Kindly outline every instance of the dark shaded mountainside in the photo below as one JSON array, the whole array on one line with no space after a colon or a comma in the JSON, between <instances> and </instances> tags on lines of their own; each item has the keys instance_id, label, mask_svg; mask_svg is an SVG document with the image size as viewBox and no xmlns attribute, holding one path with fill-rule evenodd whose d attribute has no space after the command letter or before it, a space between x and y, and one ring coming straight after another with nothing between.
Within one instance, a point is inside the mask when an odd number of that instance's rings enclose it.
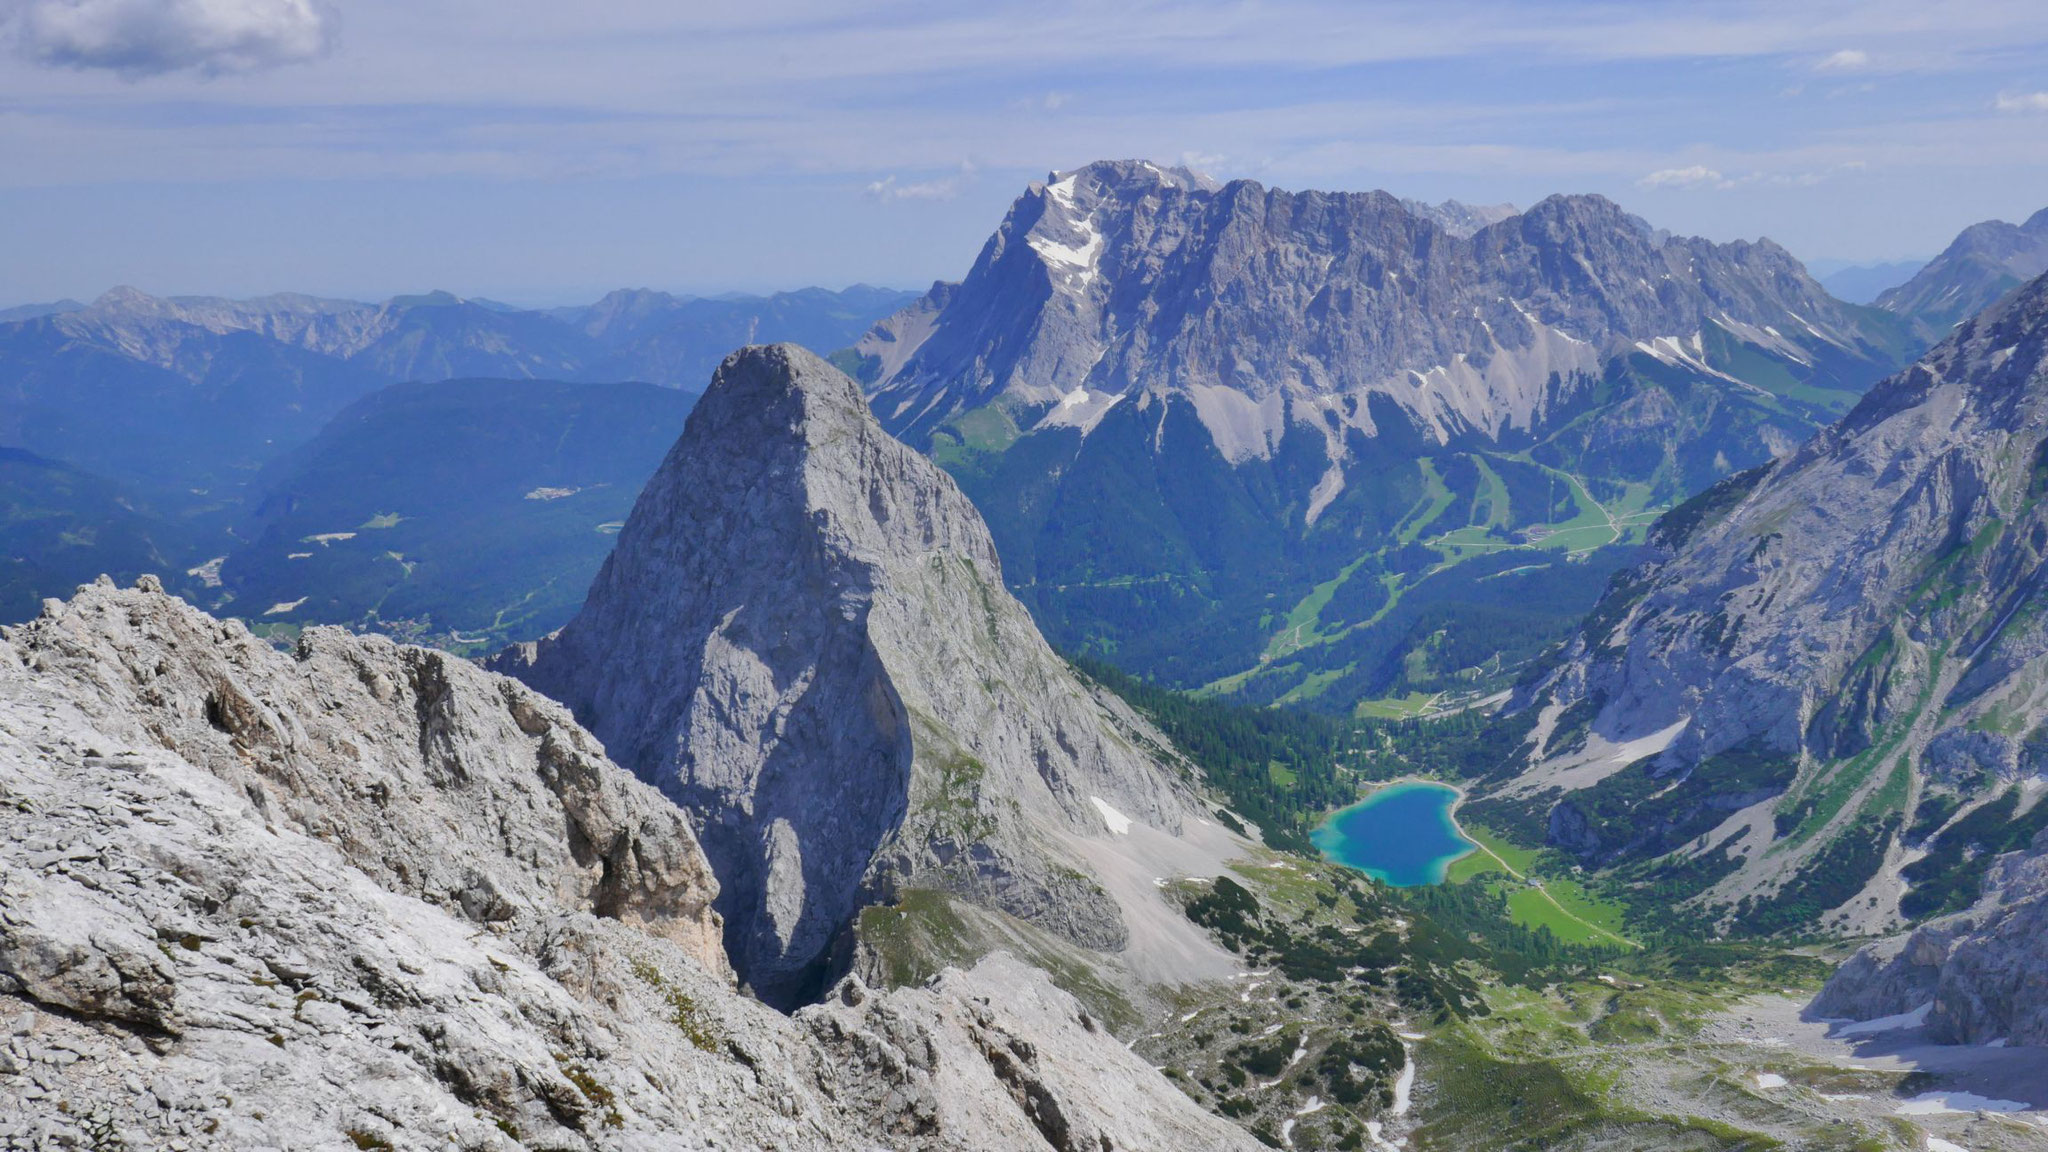
<instances>
[{"instance_id":1,"label":"dark shaded mountainside","mask_svg":"<svg viewBox=\"0 0 2048 1152\"><path fill-rule=\"evenodd\" d=\"M1877 306L1907 319L1929 342L1945 337L1952 327L1982 311L2019 286L2048 271L2048 209L2041 210L2019 225L1997 220L1980 222L1962 231L1948 248L1904 283L1877 296Z\"/></svg>"},{"instance_id":2,"label":"dark shaded mountainside","mask_svg":"<svg viewBox=\"0 0 2048 1152\"><path fill-rule=\"evenodd\" d=\"M861 375L884 426L929 453L959 480L988 517L1012 584L1057 643L1177 685L1346 710L1368 699L1486 689L1568 631L1659 509L1797 445L1901 361L1912 345L1893 316L1833 300L1778 246L1671 238L1596 196L1553 197L1524 212L1488 218L1421 209L1384 194L1292 193L1133 161L1057 173L1020 196L961 284L943 284L877 327L841 362Z\"/></svg>"},{"instance_id":3,"label":"dark shaded mountainside","mask_svg":"<svg viewBox=\"0 0 2048 1152\"><path fill-rule=\"evenodd\" d=\"M1968 905L1994 855L2027 845L2048 819L2033 782L2048 772L2048 604L2043 585L2048 537L2048 277L2040 278L1964 324L1916 365L1876 387L1849 415L1783 461L1733 477L1663 518L1652 535L1655 559L1617 579L1556 672L1526 696L1541 761L1476 810L1503 821L1547 819L1549 838L1592 864L1620 865L1650 903L1684 901L1697 918L1761 931L1874 930Z\"/></svg>"},{"instance_id":4,"label":"dark shaded mountainside","mask_svg":"<svg viewBox=\"0 0 2048 1152\"><path fill-rule=\"evenodd\" d=\"M76 573L166 571L176 586L215 607L262 618L273 605L306 599L301 609L272 616L290 623L430 620L429 633L446 644L474 634L493 645L558 626L610 543L600 526L616 522L660 456L628 428L654 429L665 446L710 370L732 345L756 338L796 339L824 349L843 346L909 294L862 287L704 300L647 291L618 291L587 307L529 312L438 292L370 304L286 294L242 301L205 297L160 298L121 288L93 301L14 310L0 326L0 443L63 467L38 473L9 464L5 530L40 541L11 565L8 618L21 619L39 597L68 592ZM481 486L507 490L579 489L555 508L484 509ZM337 536L394 513L418 521L405 531L341 547ZM439 555L482 544L471 560L406 568L410 559L435 553L419 532L446 542ZM310 534L327 537L313 552L323 563L288 563ZM627 494L579 519L567 512L618 488ZM536 577L521 583L517 563L489 573L476 565L525 557ZM513 536L488 536L497 529L540 534L531 554ZM605 459L597 436L622 435L616 459ZM223 598L238 591L262 602L253 606ZM550 422L563 439L546 442Z\"/></svg>"}]
</instances>

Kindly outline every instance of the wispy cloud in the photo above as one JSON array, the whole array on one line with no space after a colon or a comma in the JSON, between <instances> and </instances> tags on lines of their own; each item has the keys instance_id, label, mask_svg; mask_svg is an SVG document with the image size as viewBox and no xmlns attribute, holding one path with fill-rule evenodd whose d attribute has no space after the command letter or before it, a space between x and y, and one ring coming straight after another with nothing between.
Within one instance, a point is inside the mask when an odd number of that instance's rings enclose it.
<instances>
[{"instance_id":1,"label":"wispy cloud","mask_svg":"<svg viewBox=\"0 0 2048 1152\"><path fill-rule=\"evenodd\" d=\"M868 196L883 201L919 200L928 201L949 200L958 196L964 187L975 178L976 170L972 162L963 162L956 173L939 178L907 182L902 182L893 174L868 184L865 191Z\"/></svg>"},{"instance_id":2,"label":"wispy cloud","mask_svg":"<svg viewBox=\"0 0 2048 1152\"><path fill-rule=\"evenodd\" d=\"M2025 112L2048 112L2048 91L2034 91L2030 92L2010 92L2002 93L1996 98L1995 106L1999 111L2008 113Z\"/></svg>"},{"instance_id":3,"label":"wispy cloud","mask_svg":"<svg viewBox=\"0 0 2048 1152\"><path fill-rule=\"evenodd\" d=\"M315 0L14 0L0 5L0 25L20 55L39 64L83 70L105 70L130 79L187 71L206 76L253 72L319 59L333 49L336 23L331 11Z\"/></svg>"},{"instance_id":4,"label":"wispy cloud","mask_svg":"<svg viewBox=\"0 0 2048 1152\"><path fill-rule=\"evenodd\" d=\"M1703 165L1693 165L1685 167L1664 169L1652 172L1637 181L1637 186L1649 189L1724 189L1734 187L1735 183L1724 176L1721 172Z\"/></svg>"},{"instance_id":5,"label":"wispy cloud","mask_svg":"<svg viewBox=\"0 0 2048 1152\"><path fill-rule=\"evenodd\" d=\"M1871 56L1861 49L1842 49L1825 56L1814 65L1815 71L1836 73L1857 71L1868 67L1871 63Z\"/></svg>"}]
</instances>

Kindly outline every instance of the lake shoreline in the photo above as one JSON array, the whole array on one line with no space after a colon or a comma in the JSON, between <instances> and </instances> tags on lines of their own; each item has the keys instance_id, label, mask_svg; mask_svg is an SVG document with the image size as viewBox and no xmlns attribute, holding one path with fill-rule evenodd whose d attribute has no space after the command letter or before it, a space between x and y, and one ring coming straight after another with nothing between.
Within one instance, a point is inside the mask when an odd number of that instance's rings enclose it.
<instances>
[{"instance_id":1,"label":"lake shoreline","mask_svg":"<svg viewBox=\"0 0 2048 1152\"><path fill-rule=\"evenodd\" d=\"M1441 781L1417 777L1405 777L1380 783L1360 798L1327 814L1309 834L1324 859L1362 873L1392 887L1420 887L1445 883L1452 864L1486 848L1475 838L1466 833L1454 814L1466 797L1463 789Z\"/></svg>"}]
</instances>

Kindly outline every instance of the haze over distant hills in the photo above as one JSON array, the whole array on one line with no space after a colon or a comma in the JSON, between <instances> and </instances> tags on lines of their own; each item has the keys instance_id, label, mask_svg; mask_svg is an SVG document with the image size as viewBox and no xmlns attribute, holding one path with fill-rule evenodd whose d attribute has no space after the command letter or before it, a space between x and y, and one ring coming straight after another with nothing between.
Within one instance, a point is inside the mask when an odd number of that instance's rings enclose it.
<instances>
[{"instance_id":1,"label":"haze over distant hills","mask_svg":"<svg viewBox=\"0 0 2048 1152\"><path fill-rule=\"evenodd\" d=\"M1809 263L1809 270L1829 293L1844 301L1859 304L1873 304L1882 293L1904 283L1927 264L1927 260L1913 259L1853 265L1830 262L1825 264Z\"/></svg>"},{"instance_id":2,"label":"haze over distant hills","mask_svg":"<svg viewBox=\"0 0 2048 1152\"><path fill-rule=\"evenodd\" d=\"M1425 208L1382 193L1288 192L1140 162L1105 162L1053 176L1023 192L960 284L942 284L862 338L854 361L885 424L952 470L989 516L1011 582L1057 642L1179 684L1347 709L1361 701L1484 687L1567 631L1658 509L1797 445L1910 353L1914 342L1890 314L1834 300L1778 245L1673 238L1598 196L1554 196L1525 211Z\"/></svg>"},{"instance_id":3,"label":"haze over distant hills","mask_svg":"<svg viewBox=\"0 0 2048 1152\"><path fill-rule=\"evenodd\" d=\"M764 297L689 298L642 290L616 292L589 306L533 312L433 291L374 304L287 294L242 301L208 297L160 298L122 287L84 306L71 301L18 309L0 327L0 443L30 454L8 458L6 530L41 543L8 562L6 612L13 619L99 570L132 577L144 559L176 581L194 567L189 590L215 605L242 589L262 603L236 609L277 622L408 620L451 644L463 628L484 643L561 623L610 543L602 526L620 519L716 363L733 345L754 339L795 339L826 351L846 344L911 294L859 286L838 293L814 288ZM336 535L394 515L390 532L356 538ZM275 535L316 520L317 547ZM652 449L612 438L628 427L654 436ZM315 437L359 401L368 405L322 439ZM546 488L574 494L526 502L523 494Z\"/></svg>"}]
</instances>

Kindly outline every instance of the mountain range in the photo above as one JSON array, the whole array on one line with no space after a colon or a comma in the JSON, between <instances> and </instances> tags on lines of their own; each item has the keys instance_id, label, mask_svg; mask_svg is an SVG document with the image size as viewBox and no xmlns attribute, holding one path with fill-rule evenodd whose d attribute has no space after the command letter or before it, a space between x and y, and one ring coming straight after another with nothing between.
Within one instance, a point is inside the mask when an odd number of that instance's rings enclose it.
<instances>
[{"instance_id":1,"label":"mountain range","mask_svg":"<svg viewBox=\"0 0 2048 1152\"><path fill-rule=\"evenodd\" d=\"M271 623L412 621L413 634L461 647L536 635L562 623L610 543L603 526L620 521L715 364L733 344L764 337L807 341L824 351L843 345L910 295L860 286L838 293L812 289L766 297L689 298L642 290L616 292L587 307L532 311L435 292L372 304L288 294L241 301L204 297L159 298L119 288L94 301L14 309L0 326L0 442L43 462L10 457L6 530L40 542L10 562L7 618L26 618L40 597L68 592L84 575L156 571L205 603L263 619L273 606L309 600ZM395 513L416 523L342 548L341 534Z\"/></svg>"},{"instance_id":2,"label":"mountain range","mask_svg":"<svg viewBox=\"0 0 2048 1152\"><path fill-rule=\"evenodd\" d=\"M1029 187L965 278L915 298L857 293L696 302L643 291L545 314L439 294L384 302L107 298L22 309L0 326L11 448L0 449L0 591L15 619L0 641L0 1146L45 1147L1190 1149L1885 1148L2029 1147L2048 1023L2040 929L2048 912L2048 613L2048 277L1999 288L2019 249L1980 225L1879 309L1835 301L1777 246L1672 237L1597 197L1553 196L1525 210L1274 189L1136 162L1094 164ZM1312 823L1394 781L1444 796L1443 830L1472 838L1438 883L1402 891L1305 851ZM664 384L708 343L775 327L807 335L724 354L703 393ZM1830 1055L1827 1043L1881 1035L1913 1069ZM1989 303L1937 333L1939 302L1974 291ZM97 565L154 570L121 588Z\"/></svg>"},{"instance_id":3,"label":"mountain range","mask_svg":"<svg viewBox=\"0 0 2048 1152\"><path fill-rule=\"evenodd\" d=\"M1058 644L1182 686L1348 710L1363 701L1487 688L1568 631L1659 509L1794 447L1844 410L1916 347L1893 315L1833 300L1776 244L1672 238L1597 196L1554 196L1525 211L1445 216L1382 193L1290 192L1138 162L1105 162L1050 177L1021 195L960 284L941 284L864 336L844 363L861 376L883 425L951 470L988 517L1012 584Z\"/></svg>"}]
</instances>

